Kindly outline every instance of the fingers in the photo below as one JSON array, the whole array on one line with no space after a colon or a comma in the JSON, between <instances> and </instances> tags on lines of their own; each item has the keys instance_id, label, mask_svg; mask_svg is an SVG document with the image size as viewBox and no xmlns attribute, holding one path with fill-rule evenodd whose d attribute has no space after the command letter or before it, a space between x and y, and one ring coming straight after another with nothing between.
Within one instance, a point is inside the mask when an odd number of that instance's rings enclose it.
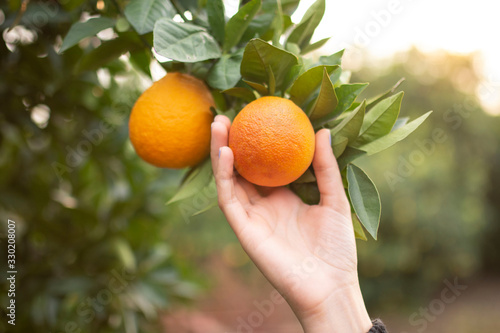
<instances>
[{"instance_id":1,"label":"fingers","mask_svg":"<svg viewBox=\"0 0 500 333\"><path fill-rule=\"evenodd\" d=\"M330 144L330 132L327 128L316 132L316 147L313 162L313 166L317 180L320 194L320 205L328 206L342 213L349 210L349 205L345 194L339 169Z\"/></svg>"},{"instance_id":2,"label":"fingers","mask_svg":"<svg viewBox=\"0 0 500 333\"><path fill-rule=\"evenodd\" d=\"M226 116L218 115L214 118L214 122L212 123L211 136L211 153L212 169L214 170L214 174L217 167L219 156L219 151L220 147L228 145L228 137L230 125L230 120Z\"/></svg>"},{"instance_id":3,"label":"fingers","mask_svg":"<svg viewBox=\"0 0 500 333\"><path fill-rule=\"evenodd\" d=\"M220 207L224 213L229 223L237 235L246 223L247 223L248 215L241 202L238 198L233 175L233 167L234 157L230 148L226 146L220 147L220 155L218 158L217 168L215 170L215 177Z\"/></svg>"}]
</instances>

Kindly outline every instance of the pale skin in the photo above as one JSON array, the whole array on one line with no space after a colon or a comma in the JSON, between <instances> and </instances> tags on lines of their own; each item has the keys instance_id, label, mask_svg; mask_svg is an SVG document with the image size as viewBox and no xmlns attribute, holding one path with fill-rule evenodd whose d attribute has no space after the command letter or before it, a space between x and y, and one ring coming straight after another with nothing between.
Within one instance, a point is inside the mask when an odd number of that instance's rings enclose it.
<instances>
[{"instance_id":1,"label":"pale skin","mask_svg":"<svg viewBox=\"0 0 500 333\"><path fill-rule=\"evenodd\" d=\"M218 193L219 205L245 251L268 280L287 301L297 317L306 333L348 332L357 333L367 333L372 325L364 304L358 281L356 246L352 224L350 207L344 191L338 166L330 146L330 134L328 130L319 130L316 135L316 146L313 163L321 198L319 205L306 205L291 191L285 187L269 188L256 187L245 180L234 171L232 150L228 147L228 138L230 121L226 116L217 115L212 125L211 157Z\"/></svg>"}]
</instances>

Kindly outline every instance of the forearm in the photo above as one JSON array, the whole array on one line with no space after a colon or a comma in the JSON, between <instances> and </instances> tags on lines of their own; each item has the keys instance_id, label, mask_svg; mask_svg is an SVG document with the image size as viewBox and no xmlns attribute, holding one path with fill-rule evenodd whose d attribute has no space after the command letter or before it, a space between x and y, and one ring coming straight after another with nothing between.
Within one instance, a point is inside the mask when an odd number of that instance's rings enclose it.
<instances>
[{"instance_id":1,"label":"forearm","mask_svg":"<svg viewBox=\"0 0 500 333\"><path fill-rule=\"evenodd\" d=\"M372 326L372 324L365 307L359 285L351 286L340 290L334 294L330 295L324 302L313 309L303 312L295 312L300 321L305 333L365 333L369 331Z\"/></svg>"}]
</instances>

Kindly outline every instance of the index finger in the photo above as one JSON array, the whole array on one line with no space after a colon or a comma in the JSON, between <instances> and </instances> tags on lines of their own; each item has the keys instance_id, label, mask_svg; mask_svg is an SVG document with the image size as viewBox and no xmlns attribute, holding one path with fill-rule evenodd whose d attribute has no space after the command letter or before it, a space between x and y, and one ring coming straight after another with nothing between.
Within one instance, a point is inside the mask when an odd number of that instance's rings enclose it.
<instances>
[{"instance_id":1,"label":"index finger","mask_svg":"<svg viewBox=\"0 0 500 333\"><path fill-rule=\"evenodd\" d=\"M228 141L229 129L231 124L229 119L225 116L221 115L217 115L214 119L211 130L211 154L212 168L214 171L217 170L219 151L220 148L228 145Z\"/></svg>"}]
</instances>

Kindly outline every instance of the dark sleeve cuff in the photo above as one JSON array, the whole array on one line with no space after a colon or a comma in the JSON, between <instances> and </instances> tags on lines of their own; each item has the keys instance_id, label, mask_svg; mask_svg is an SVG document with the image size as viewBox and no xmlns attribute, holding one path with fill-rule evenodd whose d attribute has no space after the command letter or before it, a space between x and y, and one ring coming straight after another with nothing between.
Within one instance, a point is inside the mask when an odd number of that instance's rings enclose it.
<instances>
[{"instance_id":1,"label":"dark sleeve cuff","mask_svg":"<svg viewBox=\"0 0 500 333\"><path fill-rule=\"evenodd\" d=\"M376 319L372 321L372 328L366 333L386 333L388 332L385 326L381 320L380 319Z\"/></svg>"}]
</instances>

